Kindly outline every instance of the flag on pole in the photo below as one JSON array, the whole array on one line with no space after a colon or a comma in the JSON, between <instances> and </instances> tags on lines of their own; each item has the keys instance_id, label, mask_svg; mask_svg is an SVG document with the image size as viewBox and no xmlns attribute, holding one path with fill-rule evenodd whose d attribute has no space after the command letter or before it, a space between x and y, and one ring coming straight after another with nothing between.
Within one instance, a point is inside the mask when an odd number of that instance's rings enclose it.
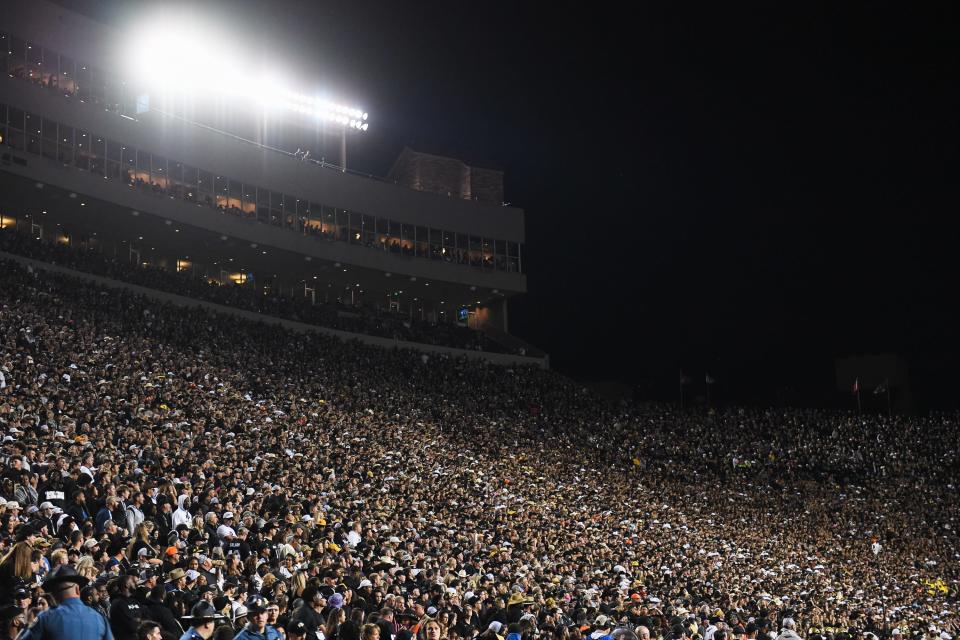
<instances>
[{"instance_id":1,"label":"flag on pole","mask_svg":"<svg viewBox=\"0 0 960 640\"><path fill-rule=\"evenodd\" d=\"M705 381L707 385L711 385L715 383L716 382L714 378L709 375L711 374L707 373L705 375Z\"/></svg>"},{"instance_id":2,"label":"flag on pole","mask_svg":"<svg viewBox=\"0 0 960 640\"><path fill-rule=\"evenodd\" d=\"M680 377L680 384L683 385L689 384L692 380L687 376L681 372Z\"/></svg>"},{"instance_id":3,"label":"flag on pole","mask_svg":"<svg viewBox=\"0 0 960 640\"><path fill-rule=\"evenodd\" d=\"M881 384L876 387L873 392L874 395L879 395L887 391L888 384L888 380L884 380Z\"/></svg>"},{"instance_id":4,"label":"flag on pole","mask_svg":"<svg viewBox=\"0 0 960 640\"><path fill-rule=\"evenodd\" d=\"M860 391L859 378L857 377L854 382L852 387L852 391L853 395L859 395Z\"/></svg>"}]
</instances>

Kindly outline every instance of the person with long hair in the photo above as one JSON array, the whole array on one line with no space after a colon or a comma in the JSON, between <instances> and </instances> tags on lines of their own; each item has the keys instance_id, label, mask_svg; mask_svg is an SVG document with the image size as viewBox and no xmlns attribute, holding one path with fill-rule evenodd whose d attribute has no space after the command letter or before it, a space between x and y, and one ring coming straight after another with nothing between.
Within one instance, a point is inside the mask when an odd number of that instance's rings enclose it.
<instances>
[{"instance_id":1,"label":"person with long hair","mask_svg":"<svg viewBox=\"0 0 960 640\"><path fill-rule=\"evenodd\" d=\"M136 526L134 536L127 548L127 556L131 562L136 562L140 560L139 553L142 548L147 550L146 560L149 564L158 565L162 565L163 561L152 543L152 534L155 528L155 524L152 521L146 520Z\"/></svg>"},{"instance_id":2,"label":"person with long hair","mask_svg":"<svg viewBox=\"0 0 960 640\"><path fill-rule=\"evenodd\" d=\"M349 618L341 624L338 629L338 640L360 640L360 631L364 623L364 611L362 606L357 606L351 609Z\"/></svg>"},{"instance_id":3,"label":"person with long hair","mask_svg":"<svg viewBox=\"0 0 960 640\"><path fill-rule=\"evenodd\" d=\"M346 611L342 608L333 608L328 615L328 617L323 632L326 640L339 640L339 629L346 619Z\"/></svg>"},{"instance_id":4,"label":"person with long hair","mask_svg":"<svg viewBox=\"0 0 960 640\"><path fill-rule=\"evenodd\" d=\"M91 581L95 580L99 573L93 557L88 555L84 555L76 562L76 569L77 573Z\"/></svg>"},{"instance_id":5,"label":"person with long hair","mask_svg":"<svg viewBox=\"0 0 960 640\"><path fill-rule=\"evenodd\" d=\"M205 528L205 524L203 516L193 516L191 527L187 540L190 545L195 545L199 542L207 540L208 534Z\"/></svg>"},{"instance_id":6,"label":"person with long hair","mask_svg":"<svg viewBox=\"0 0 960 640\"><path fill-rule=\"evenodd\" d=\"M11 602L13 592L21 582L28 584L33 581L34 573L32 558L33 549L28 542L17 542L0 561L0 604L6 604Z\"/></svg>"},{"instance_id":7,"label":"person with long hair","mask_svg":"<svg viewBox=\"0 0 960 640\"><path fill-rule=\"evenodd\" d=\"M307 580L306 573L302 571L297 571L292 577L290 581L292 595L294 599L301 597L307 585Z\"/></svg>"}]
</instances>

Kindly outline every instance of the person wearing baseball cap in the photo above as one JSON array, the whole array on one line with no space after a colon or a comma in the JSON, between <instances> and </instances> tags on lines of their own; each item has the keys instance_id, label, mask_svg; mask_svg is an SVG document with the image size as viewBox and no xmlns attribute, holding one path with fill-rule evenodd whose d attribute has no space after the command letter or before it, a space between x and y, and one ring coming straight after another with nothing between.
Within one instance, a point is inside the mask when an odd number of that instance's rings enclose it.
<instances>
[{"instance_id":1,"label":"person wearing baseball cap","mask_svg":"<svg viewBox=\"0 0 960 640\"><path fill-rule=\"evenodd\" d=\"M177 568L182 566L182 554L180 548L177 546L173 545L167 547L164 552L162 571L167 574Z\"/></svg>"},{"instance_id":2,"label":"person wearing baseball cap","mask_svg":"<svg viewBox=\"0 0 960 640\"><path fill-rule=\"evenodd\" d=\"M85 605L80 598L80 589L88 584L88 579L78 574L71 565L61 565L51 572L41 587L57 602L58 607L41 612L32 625L21 633L20 640L112 640L113 636L105 618L93 609Z\"/></svg>"},{"instance_id":3,"label":"person wearing baseball cap","mask_svg":"<svg viewBox=\"0 0 960 640\"><path fill-rule=\"evenodd\" d=\"M24 586L20 586L15 588L12 595L12 603L24 611L30 610L29 609L32 604L32 592Z\"/></svg>"},{"instance_id":4,"label":"person wearing baseball cap","mask_svg":"<svg viewBox=\"0 0 960 640\"><path fill-rule=\"evenodd\" d=\"M224 616L217 612L213 605L206 600L201 599L192 607L190 615L182 618L191 625L179 640L207 640L213 635L217 622L224 619Z\"/></svg>"},{"instance_id":5,"label":"person wearing baseball cap","mask_svg":"<svg viewBox=\"0 0 960 640\"><path fill-rule=\"evenodd\" d=\"M234 521L234 516L233 512L227 511L223 513L222 519L222 523L217 527L216 532L218 539L222 542L233 540L237 535L233 527Z\"/></svg>"}]
</instances>

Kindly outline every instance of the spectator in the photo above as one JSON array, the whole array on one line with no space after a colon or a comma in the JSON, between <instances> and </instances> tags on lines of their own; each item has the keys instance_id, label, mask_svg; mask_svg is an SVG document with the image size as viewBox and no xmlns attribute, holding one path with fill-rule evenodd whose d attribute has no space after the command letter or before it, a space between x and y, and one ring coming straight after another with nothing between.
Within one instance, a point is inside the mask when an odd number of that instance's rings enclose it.
<instances>
[{"instance_id":1,"label":"spectator","mask_svg":"<svg viewBox=\"0 0 960 640\"><path fill-rule=\"evenodd\" d=\"M87 584L87 580L78 574L69 566L65 565L49 575L43 584L43 589L55 599L58 607L41 612L32 623L19 636L19 640L107 640L112 637L107 622L100 614L84 605L80 599L80 589Z\"/></svg>"}]
</instances>

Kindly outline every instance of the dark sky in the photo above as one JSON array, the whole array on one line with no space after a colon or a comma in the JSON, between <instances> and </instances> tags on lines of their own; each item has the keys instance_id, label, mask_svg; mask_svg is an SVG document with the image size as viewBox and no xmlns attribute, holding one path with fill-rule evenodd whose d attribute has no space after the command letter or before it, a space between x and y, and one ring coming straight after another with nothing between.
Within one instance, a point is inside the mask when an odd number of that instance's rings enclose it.
<instances>
[{"instance_id":1,"label":"dark sky","mask_svg":"<svg viewBox=\"0 0 960 640\"><path fill-rule=\"evenodd\" d=\"M274 2L203 3L203 10L248 35L251 51L298 60L322 82L367 106L372 130L350 149L352 165L383 175L403 145L506 170L507 199L526 210L529 294L511 307L512 331L550 352L555 367L578 378L647 381L654 396L672 395L681 368L699 381L708 369L731 398L766 400L787 385L815 398L833 385L834 355L895 352L907 359L919 403L956 407L957 371L958 177L958 21L952 4L910 3L889 10L877 4L812 7L807 3L773 3L739 10L724 3L645 3L624 14L624 5L439 2ZM102 17L128 16L144 4L82 0L63 3Z\"/></svg>"}]
</instances>

